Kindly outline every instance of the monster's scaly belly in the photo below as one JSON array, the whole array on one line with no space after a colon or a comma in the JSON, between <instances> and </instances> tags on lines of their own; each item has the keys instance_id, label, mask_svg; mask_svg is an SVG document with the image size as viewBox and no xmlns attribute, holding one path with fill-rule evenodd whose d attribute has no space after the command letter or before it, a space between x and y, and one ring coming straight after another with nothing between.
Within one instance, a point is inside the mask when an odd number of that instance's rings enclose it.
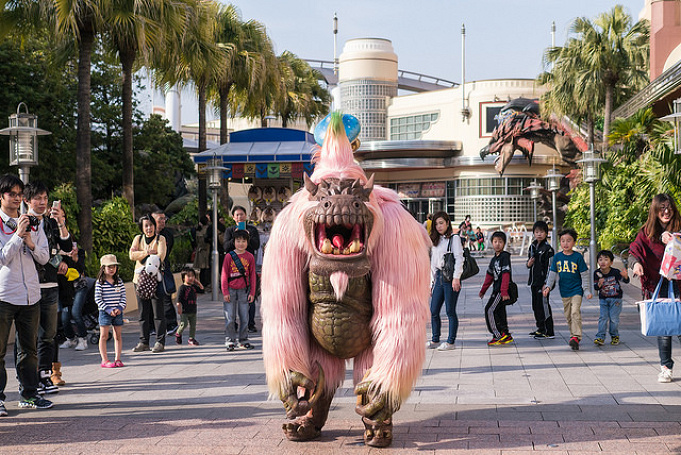
<instances>
[{"instance_id":1,"label":"monster's scaly belly","mask_svg":"<svg viewBox=\"0 0 681 455\"><path fill-rule=\"evenodd\" d=\"M349 279L347 291L341 301L337 301L332 287L328 277L309 272L310 306L309 320L311 332L314 338L326 351L335 356L346 359L354 357L371 345L370 321L372 316L371 293L371 282L368 274L363 276Z\"/></svg>"}]
</instances>

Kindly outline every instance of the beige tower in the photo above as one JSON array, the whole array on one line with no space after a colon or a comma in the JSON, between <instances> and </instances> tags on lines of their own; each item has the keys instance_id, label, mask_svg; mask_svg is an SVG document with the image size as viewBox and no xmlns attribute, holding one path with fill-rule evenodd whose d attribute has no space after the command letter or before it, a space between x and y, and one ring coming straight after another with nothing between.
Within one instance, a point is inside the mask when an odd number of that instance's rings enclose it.
<instances>
[{"instance_id":1,"label":"beige tower","mask_svg":"<svg viewBox=\"0 0 681 455\"><path fill-rule=\"evenodd\" d=\"M390 98L397 96L398 84L398 60L390 40L378 38L361 38L347 41L339 60L339 83L341 95L341 110L345 113L351 114L359 119L362 129L359 137L361 141L386 140L386 120L387 108Z\"/></svg>"}]
</instances>

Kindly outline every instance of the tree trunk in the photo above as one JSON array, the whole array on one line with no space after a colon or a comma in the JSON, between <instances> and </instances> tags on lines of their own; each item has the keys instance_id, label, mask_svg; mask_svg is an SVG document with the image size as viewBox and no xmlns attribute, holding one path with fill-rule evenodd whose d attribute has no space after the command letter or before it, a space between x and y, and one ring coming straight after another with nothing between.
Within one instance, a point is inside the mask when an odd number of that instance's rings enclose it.
<instances>
[{"instance_id":1,"label":"tree trunk","mask_svg":"<svg viewBox=\"0 0 681 455\"><path fill-rule=\"evenodd\" d=\"M614 84L606 84L605 91L604 121L603 134L603 152L607 151L609 146L609 141L608 137L610 133L611 118L613 109L614 99Z\"/></svg>"},{"instance_id":2,"label":"tree trunk","mask_svg":"<svg viewBox=\"0 0 681 455\"><path fill-rule=\"evenodd\" d=\"M229 140L229 133L227 123L228 106L229 98L229 93L233 84L229 83L221 87L219 92L220 100L220 144L226 144ZM223 209L228 214L230 210L229 197L229 182L226 178L221 180L220 199Z\"/></svg>"},{"instance_id":3,"label":"tree trunk","mask_svg":"<svg viewBox=\"0 0 681 455\"><path fill-rule=\"evenodd\" d=\"M199 153L207 149L206 128L206 89L205 84L197 84L198 96L199 119L198 134L198 151ZM206 175L204 174L203 176L199 175L198 196L198 205L199 218L201 218L207 214L207 188Z\"/></svg>"},{"instance_id":4,"label":"tree trunk","mask_svg":"<svg viewBox=\"0 0 681 455\"><path fill-rule=\"evenodd\" d=\"M76 187L77 199L80 210L78 217L78 223L80 231L79 243L86 252L91 253L93 247L92 224L91 164L90 108L91 96L91 59L95 35L91 20L84 20L80 32L79 51L77 109L78 113L76 143Z\"/></svg>"},{"instance_id":5,"label":"tree trunk","mask_svg":"<svg viewBox=\"0 0 681 455\"><path fill-rule=\"evenodd\" d=\"M119 49L119 53L122 66L123 79L122 84L122 113L123 117L122 121L123 135L123 173L122 182L123 186L122 191L123 197L128 201L134 218L134 181L133 127L132 123L133 99L132 79L133 77L133 66L135 58L135 51L128 49Z\"/></svg>"},{"instance_id":6,"label":"tree trunk","mask_svg":"<svg viewBox=\"0 0 681 455\"><path fill-rule=\"evenodd\" d=\"M594 147L593 146L595 138L595 133L594 131L595 127L595 123L592 115L590 113L587 119L587 144L590 149Z\"/></svg>"}]
</instances>

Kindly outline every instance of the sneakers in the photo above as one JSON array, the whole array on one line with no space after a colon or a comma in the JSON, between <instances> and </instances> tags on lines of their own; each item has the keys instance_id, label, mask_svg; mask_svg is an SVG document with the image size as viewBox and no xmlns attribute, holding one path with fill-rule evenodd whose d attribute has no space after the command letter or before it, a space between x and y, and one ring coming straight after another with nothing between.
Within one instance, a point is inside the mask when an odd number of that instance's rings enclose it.
<instances>
[{"instance_id":1,"label":"sneakers","mask_svg":"<svg viewBox=\"0 0 681 455\"><path fill-rule=\"evenodd\" d=\"M150 346L147 344L140 342L131 350L134 352L139 352L148 351L150 350Z\"/></svg>"},{"instance_id":2,"label":"sneakers","mask_svg":"<svg viewBox=\"0 0 681 455\"><path fill-rule=\"evenodd\" d=\"M441 342L428 341L426 344L426 349L435 349L439 347L440 343Z\"/></svg>"},{"instance_id":3,"label":"sneakers","mask_svg":"<svg viewBox=\"0 0 681 455\"><path fill-rule=\"evenodd\" d=\"M672 370L668 368L665 366L661 366L661 371L658 375L658 382L663 383L668 383L672 382L673 379L672 374Z\"/></svg>"},{"instance_id":4,"label":"sneakers","mask_svg":"<svg viewBox=\"0 0 681 455\"><path fill-rule=\"evenodd\" d=\"M252 327L248 327L248 332L251 333L257 333L257 330L255 326L250 326Z\"/></svg>"},{"instance_id":5,"label":"sneakers","mask_svg":"<svg viewBox=\"0 0 681 455\"><path fill-rule=\"evenodd\" d=\"M499 339L493 337L490 341L487 342L488 346L500 345L499 340Z\"/></svg>"},{"instance_id":6,"label":"sneakers","mask_svg":"<svg viewBox=\"0 0 681 455\"><path fill-rule=\"evenodd\" d=\"M188 343L191 346L199 346L200 344L197 340L193 338L189 338Z\"/></svg>"},{"instance_id":7,"label":"sneakers","mask_svg":"<svg viewBox=\"0 0 681 455\"><path fill-rule=\"evenodd\" d=\"M51 380L51 371L47 370L41 370L39 373L39 380L37 388L37 392L41 395L58 393L59 389Z\"/></svg>"},{"instance_id":8,"label":"sneakers","mask_svg":"<svg viewBox=\"0 0 681 455\"><path fill-rule=\"evenodd\" d=\"M227 351L234 351L235 347L235 346L234 342L229 341L225 343L225 344Z\"/></svg>"},{"instance_id":9,"label":"sneakers","mask_svg":"<svg viewBox=\"0 0 681 455\"><path fill-rule=\"evenodd\" d=\"M602 338L595 338L594 340L594 344L598 346L603 346L604 344L604 339Z\"/></svg>"},{"instance_id":10,"label":"sneakers","mask_svg":"<svg viewBox=\"0 0 681 455\"><path fill-rule=\"evenodd\" d=\"M253 349L253 346L248 342L243 342L245 343L240 343L238 344L238 348L242 349L249 350Z\"/></svg>"},{"instance_id":11,"label":"sneakers","mask_svg":"<svg viewBox=\"0 0 681 455\"><path fill-rule=\"evenodd\" d=\"M8 413L5 407L4 402L5 401L0 400L0 417L7 416L8 416Z\"/></svg>"},{"instance_id":12,"label":"sneakers","mask_svg":"<svg viewBox=\"0 0 681 455\"><path fill-rule=\"evenodd\" d=\"M164 345L159 342L157 342L153 345L155 346L151 349L152 353L160 353L164 351L165 349Z\"/></svg>"},{"instance_id":13,"label":"sneakers","mask_svg":"<svg viewBox=\"0 0 681 455\"><path fill-rule=\"evenodd\" d=\"M620 343L620 339L619 336L613 336L610 344L614 346L618 345Z\"/></svg>"},{"instance_id":14,"label":"sneakers","mask_svg":"<svg viewBox=\"0 0 681 455\"><path fill-rule=\"evenodd\" d=\"M77 351L82 351L87 350L88 347L87 340L85 337L79 337L75 349Z\"/></svg>"},{"instance_id":15,"label":"sneakers","mask_svg":"<svg viewBox=\"0 0 681 455\"><path fill-rule=\"evenodd\" d=\"M579 350L579 339L576 337L571 337L568 343L572 350L576 351Z\"/></svg>"},{"instance_id":16,"label":"sneakers","mask_svg":"<svg viewBox=\"0 0 681 455\"><path fill-rule=\"evenodd\" d=\"M538 338L536 337L541 336L545 335L541 332L537 330L537 331L530 332L529 335L531 337L533 337Z\"/></svg>"},{"instance_id":17,"label":"sneakers","mask_svg":"<svg viewBox=\"0 0 681 455\"><path fill-rule=\"evenodd\" d=\"M437 348L438 351L444 351L453 350L456 348L455 347L454 343L442 342Z\"/></svg>"},{"instance_id":18,"label":"sneakers","mask_svg":"<svg viewBox=\"0 0 681 455\"><path fill-rule=\"evenodd\" d=\"M182 343L182 335L178 333L176 333L175 336L175 340L176 344L181 345Z\"/></svg>"},{"instance_id":19,"label":"sneakers","mask_svg":"<svg viewBox=\"0 0 681 455\"><path fill-rule=\"evenodd\" d=\"M505 334L498 340L498 344L508 344L514 341L513 337L509 334Z\"/></svg>"},{"instance_id":20,"label":"sneakers","mask_svg":"<svg viewBox=\"0 0 681 455\"><path fill-rule=\"evenodd\" d=\"M68 338L58 347L61 349L65 349L74 348L77 344L77 343L76 339L68 339Z\"/></svg>"},{"instance_id":21,"label":"sneakers","mask_svg":"<svg viewBox=\"0 0 681 455\"><path fill-rule=\"evenodd\" d=\"M536 332L536 334L532 337L535 339L543 339L554 338L549 336L545 334L540 332Z\"/></svg>"},{"instance_id":22,"label":"sneakers","mask_svg":"<svg viewBox=\"0 0 681 455\"><path fill-rule=\"evenodd\" d=\"M40 397L32 397L30 398L23 398L19 401L18 406L20 408L43 409L49 409L54 405L51 401L44 399Z\"/></svg>"}]
</instances>

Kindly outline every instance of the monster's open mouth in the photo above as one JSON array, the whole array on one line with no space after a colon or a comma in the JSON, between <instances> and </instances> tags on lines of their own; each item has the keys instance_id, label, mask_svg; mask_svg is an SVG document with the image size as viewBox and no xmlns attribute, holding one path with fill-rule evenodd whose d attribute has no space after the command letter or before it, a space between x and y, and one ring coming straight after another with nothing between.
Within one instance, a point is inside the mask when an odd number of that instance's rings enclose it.
<instances>
[{"instance_id":1,"label":"monster's open mouth","mask_svg":"<svg viewBox=\"0 0 681 455\"><path fill-rule=\"evenodd\" d=\"M340 224L315 223L315 245L318 251L324 255L343 256L355 256L363 253L365 248L365 228L364 224L350 224L352 223Z\"/></svg>"}]
</instances>

